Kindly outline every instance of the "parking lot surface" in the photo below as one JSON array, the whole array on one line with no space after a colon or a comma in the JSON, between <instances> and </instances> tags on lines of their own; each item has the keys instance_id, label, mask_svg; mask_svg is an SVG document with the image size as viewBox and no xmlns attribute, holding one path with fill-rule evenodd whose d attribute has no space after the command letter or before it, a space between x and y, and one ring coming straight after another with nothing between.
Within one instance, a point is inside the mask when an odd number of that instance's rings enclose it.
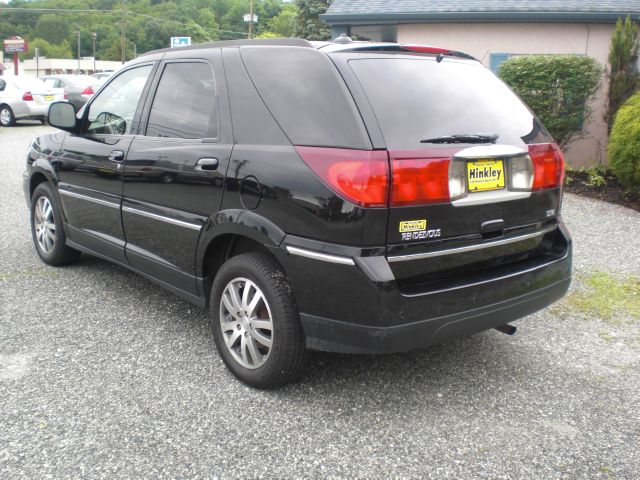
<instances>
[{"instance_id":1,"label":"parking lot surface","mask_svg":"<svg viewBox=\"0 0 640 480\"><path fill-rule=\"evenodd\" d=\"M239 383L228 373L216 351L206 312L185 302L127 270L88 256L72 267L56 269L44 265L34 253L21 181L29 140L52 129L33 123L0 130L0 215L3 225L0 240L0 478L318 478L322 477L401 478L640 478L640 320L632 307L616 309L610 316L590 300L601 298L589 291L595 273L611 282L634 282L640 274L640 212L567 194L562 211L575 241L575 280L571 296L562 303L517 322L518 334L511 338L493 330L411 353L382 356L315 354L303 381L275 392L255 391Z\"/></svg>"}]
</instances>

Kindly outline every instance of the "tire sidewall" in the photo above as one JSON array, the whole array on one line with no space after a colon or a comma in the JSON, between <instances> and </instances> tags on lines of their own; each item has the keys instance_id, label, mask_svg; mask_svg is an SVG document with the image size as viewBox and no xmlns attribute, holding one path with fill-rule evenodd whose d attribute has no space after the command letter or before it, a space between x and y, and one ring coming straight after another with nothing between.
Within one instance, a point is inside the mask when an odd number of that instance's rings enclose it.
<instances>
[{"instance_id":1,"label":"tire sidewall","mask_svg":"<svg viewBox=\"0 0 640 480\"><path fill-rule=\"evenodd\" d=\"M62 262L65 251L66 236L64 232L64 224L63 226L61 211L49 184L45 182L38 185L34 191L31 201L31 213L30 220L32 237L37 253L44 262L51 265L57 265ZM55 233L54 248L48 253L42 250L36 238L35 225L35 210L38 199L44 196L47 198L52 206L54 217Z\"/></svg>"},{"instance_id":2,"label":"tire sidewall","mask_svg":"<svg viewBox=\"0 0 640 480\"><path fill-rule=\"evenodd\" d=\"M15 117L11 108L7 105L3 105L0 109L0 114L3 110L7 110L9 113L9 123L2 123L1 119L0 121L0 126L5 127L9 127L15 124Z\"/></svg>"},{"instance_id":3,"label":"tire sidewall","mask_svg":"<svg viewBox=\"0 0 640 480\"><path fill-rule=\"evenodd\" d=\"M217 348L225 364L233 374L248 385L259 388L263 388L286 367L286 360L280 335L283 331L283 322L286 316L290 316L292 312L282 308L281 302L276 301L274 287L268 279L260 271L256 272L253 268L242 262L242 255L231 259L220 268L212 286L210 308L210 318L213 329L214 337ZM239 277L246 278L254 282L262 291L269 305L273 326L272 334L273 338L272 348L265 364L255 369L249 369L239 364L234 358L225 343L220 323L220 304L222 295L225 288L230 281ZM273 268L280 270L274 262Z\"/></svg>"}]
</instances>

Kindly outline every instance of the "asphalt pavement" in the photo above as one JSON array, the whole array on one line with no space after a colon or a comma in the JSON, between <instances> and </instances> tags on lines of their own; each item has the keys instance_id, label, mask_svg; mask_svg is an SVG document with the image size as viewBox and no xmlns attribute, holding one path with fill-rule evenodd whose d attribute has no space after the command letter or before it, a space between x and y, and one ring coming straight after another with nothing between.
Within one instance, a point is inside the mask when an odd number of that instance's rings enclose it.
<instances>
[{"instance_id":1,"label":"asphalt pavement","mask_svg":"<svg viewBox=\"0 0 640 480\"><path fill-rule=\"evenodd\" d=\"M45 267L34 251L21 184L26 151L32 137L53 130L35 123L0 130L0 331L0 478L452 478L541 478L640 478L640 318L602 318L590 311L578 311L569 300L517 322L518 334L512 338L492 330L418 351L386 356L315 354L304 380L278 391L262 392L243 386L228 373L216 351L206 313L127 270L85 255L75 266L64 268ZM640 275L640 212L567 194L562 211L575 239L575 290L586 289L586 279L595 271L610 272L612 276Z\"/></svg>"}]
</instances>

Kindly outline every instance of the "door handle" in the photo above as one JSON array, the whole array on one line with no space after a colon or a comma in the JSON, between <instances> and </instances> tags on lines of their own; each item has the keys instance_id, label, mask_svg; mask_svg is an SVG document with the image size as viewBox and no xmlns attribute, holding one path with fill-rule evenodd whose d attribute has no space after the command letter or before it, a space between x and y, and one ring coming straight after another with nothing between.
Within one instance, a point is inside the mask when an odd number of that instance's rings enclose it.
<instances>
[{"instance_id":1,"label":"door handle","mask_svg":"<svg viewBox=\"0 0 640 480\"><path fill-rule=\"evenodd\" d=\"M119 150L114 150L109 155L107 160L115 162L119 162L123 161L124 157L124 152Z\"/></svg>"},{"instance_id":2,"label":"door handle","mask_svg":"<svg viewBox=\"0 0 640 480\"><path fill-rule=\"evenodd\" d=\"M215 171L217 168L219 163L217 158L201 158L196 162L195 170L200 171Z\"/></svg>"}]
</instances>

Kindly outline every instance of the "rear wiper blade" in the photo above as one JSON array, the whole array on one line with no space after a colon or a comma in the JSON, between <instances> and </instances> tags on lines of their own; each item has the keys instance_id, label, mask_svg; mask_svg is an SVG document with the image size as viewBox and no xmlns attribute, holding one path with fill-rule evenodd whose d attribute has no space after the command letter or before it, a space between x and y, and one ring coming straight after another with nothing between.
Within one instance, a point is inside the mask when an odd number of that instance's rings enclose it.
<instances>
[{"instance_id":1,"label":"rear wiper blade","mask_svg":"<svg viewBox=\"0 0 640 480\"><path fill-rule=\"evenodd\" d=\"M497 140L498 136L497 134L457 134L459 135L438 136L440 137L429 138L420 140L420 143L432 143L436 144L441 143L445 144L464 143L493 143Z\"/></svg>"}]
</instances>

